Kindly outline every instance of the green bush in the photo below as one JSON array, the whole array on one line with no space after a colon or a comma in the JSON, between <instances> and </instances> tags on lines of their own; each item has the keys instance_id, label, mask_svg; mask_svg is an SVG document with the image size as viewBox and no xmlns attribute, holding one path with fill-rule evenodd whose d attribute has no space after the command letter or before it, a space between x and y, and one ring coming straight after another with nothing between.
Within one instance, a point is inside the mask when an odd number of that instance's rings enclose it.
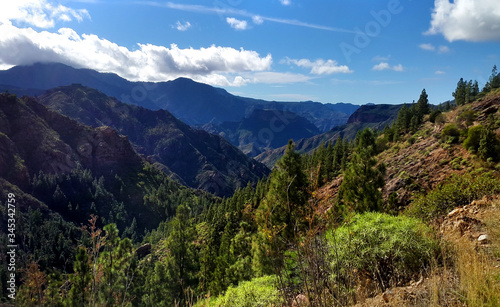
<instances>
[{"instance_id":1,"label":"green bush","mask_svg":"<svg viewBox=\"0 0 500 307\"><path fill-rule=\"evenodd\" d=\"M479 175L474 174L454 175L435 189L426 194L422 194L414 200L406 210L406 214L426 220L430 220L446 213L452 209L459 206L463 206L470 203L474 200L483 198L483 197L500 193L500 180L491 173L483 173Z\"/></svg>"},{"instance_id":2,"label":"green bush","mask_svg":"<svg viewBox=\"0 0 500 307\"><path fill-rule=\"evenodd\" d=\"M496 135L496 133L488 129L484 129L481 135L481 139L479 143L479 147L477 151L480 158L486 161L490 162L497 161L500 153L500 143Z\"/></svg>"},{"instance_id":3,"label":"green bush","mask_svg":"<svg viewBox=\"0 0 500 307\"><path fill-rule=\"evenodd\" d=\"M353 280L353 274L370 277L377 282L382 290L394 285L409 281L416 274L429 265L438 249L437 241L432 238L432 230L417 219L404 216L392 216L387 214L372 212L357 214L349 223L325 234L331 247L333 278L338 282Z\"/></svg>"},{"instance_id":4,"label":"green bush","mask_svg":"<svg viewBox=\"0 0 500 307\"><path fill-rule=\"evenodd\" d=\"M282 301L282 299L279 292L275 286L276 282L276 276L263 276L265 277L255 278L250 281L241 282L237 287L229 287L224 295L219 296L210 300L205 300L197 303L195 306L202 307L235 307L280 306Z\"/></svg>"},{"instance_id":5,"label":"green bush","mask_svg":"<svg viewBox=\"0 0 500 307\"><path fill-rule=\"evenodd\" d=\"M459 139L460 135L460 131L456 125L451 123L446 125L443 129L441 134L441 138L444 142L449 143L457 143Z\"/></svg>"},{"instance_id":6,"label":"green bush","mask_svg":"<svg viewBox=\"0 0 500 307\"><path fill-rule=\"evenodd\" d=\"M478 125L468 129L468 135L466 139L464 140L463 145L467 150L471 150L472 148L476 153L480 145L481 136L483 131L483 126L479 125Z\"/></svg>"},{"instance_id":7,"label":"green bush","mask_svg":"<svg viewBox=\"0 0 500 307\"><path fill-rule=\"evenodd\" d=\"M432 112L431 113L429 117L429 121L432 123L436 123L436 118L443 113L439 110L435 110Z\"/></svg>"},{"instance_id":8,"label":"green bush","mask_svg":"<svg viewBox=\"0 0 500 307\"><path fill-rule=\"evenodd\" d=\"M463 111L458 117L458 120L462 122L467 126L471 126L475 120L476 120L477 116L475 112L471 110L465 110L467 111Z\"/></svg>"}]
</instances>

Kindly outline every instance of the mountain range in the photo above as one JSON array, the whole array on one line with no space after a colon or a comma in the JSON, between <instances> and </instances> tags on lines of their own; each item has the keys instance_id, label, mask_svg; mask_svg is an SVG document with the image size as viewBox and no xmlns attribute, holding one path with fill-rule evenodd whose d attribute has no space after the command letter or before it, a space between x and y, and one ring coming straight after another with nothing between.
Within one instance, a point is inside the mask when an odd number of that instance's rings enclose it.
<instances>
[{"instance_id":1,"label":"mountain range","mask_svg":"<svg viewBox=\"0 0 500 307\"><path fill-rule=\"evenodd\" d=\"M287 144L290 139L297 141L303 138L307 138L321 133L319 129L307 119L295 113L283 110L255 109L248 117L236 122L225 122L219 125L208 124L204 126L204 130L223 136L249 156L254 157L265 151L277 148Z\"/></svg>"},{"instance_id":2,"label":"mountain range","mask_svg":"<svg viewBox=\"0 0 500 307\"><path fill-rule=\"evenodd\" d=\"M490 252L498 250L500 187L500 83L497 75L491 79L491 85L473 100L437 108L429 105L425 91L414 106L365 104L353 111L343 123L325 131L318 124L315 103L289 103L297 109L278 108L279 103L250 104L254 99L233 96L223 90L183 79L161 84L131 83L114 75L74 69L55 64L41 65L48 72L32 71L36 78L16 73L33 68L15 68L3 73L0 95L0 216L0 236L9 250L5 259L16 266L14 278L7 266L0 266L0 283L18 290L14 301L9 301L11 291L0 288L0 302L21 305L84 305L183 306L255 304L256 294L264 305L291 305L295 302L323 306L358 304L377 306L386 304L477 305L498 301L497 255ZM116 90L119 95L134 85L133 96L147 87L153 92L155 86L170 86L164 97L178 97L168 103L202 118L206 115L194 111L205 101L213 116L219 103L231 99L244 102L243 117L221 117L188 125L164 108L149 108L126 102L127 97L113 96L86 83L64 83L51 67L69 71L68 79L85 76L88 83ZM199 97L190 111L182 97ZM280 147L289 138L296 141ZM45 90L41 86L58 84ZM152 97L145 93L143 102Z\"/></svg>"},{"instance_id":3,"label":"mountain range","mask_svg":"<svg viewBox=\"0 0 500 307\"><path fill-rule=\"evenodd\" d=\"M137 152L146 156L149 161L159 163L162 169L182 183L190 187L201 189L223 196L231 195L235 189L245 186L249 182L255 183L262 177L270 173L268 168L245 155L221 136L210 134L203 130L194 129L177 119L169 112L161 109L153 111L142 107L121 102L114 98L108 96L97 90L80 85L74 84L69 86L58 87L50 90L38 97L38 101L49 108L76 120L83 124L93 127L109 126L128 138Z\"/></svg>"},{"instance_id":4,"label":"mountain range","mask_svg":"<svg viewBox=\"0 0 500 307\"><path fill-rule=\"evenodd\" d=\"M30 66L19 66L0 72L0 87L21 95L39 96L39 102L90 127L110 126L129 138L136 151L162 167L165 172L187 186L209 190L219 195L228 195L248 182L254 182L269 172L265 167L245 157L226 142L224 138L243 152L271 168L284 151L289 139L296 142L296 149L300 152L307 152L340 136L350 139L354 138L358 130L368 127L381 129L396 117L400 105L379 105L325 104L314 102L275 102L235 96L224 90L184 78L158 83L128 81L114 74L102 73L87 69L76 69L60 63L37 63ZM200 128L208 132L191 128L189 125Z\"/></svg>"},{"instance_id":5,"label":"mountain range","mask_svg":"<svg viewBox=\"0 0 500 307\"><path fill-rule=\"evenodd\" d=\"M350 116L359 106L346 103L339 103L333 104L308 101L302 102L280 102L241 97L230 94L226 90L197 82L186 78L181 78L171 81L154 83L150 82L132 82L110 73L102 73L88 69L78 69L59 63L37 63L29 66L17 66L4 71L0 71L0 87L20 95L27 94L33 96L38 95L52 88L76 83L98 90L123 102L138 105L152 110L163 109L167 110L180 120L191 126L202 127L207 124L219 125L225 122L237 122L249 117L255 109L279 110L292 112L305 118L317 127L321 132L325 132L336 126L345 124Z\"/></svg>"}]
</instances>

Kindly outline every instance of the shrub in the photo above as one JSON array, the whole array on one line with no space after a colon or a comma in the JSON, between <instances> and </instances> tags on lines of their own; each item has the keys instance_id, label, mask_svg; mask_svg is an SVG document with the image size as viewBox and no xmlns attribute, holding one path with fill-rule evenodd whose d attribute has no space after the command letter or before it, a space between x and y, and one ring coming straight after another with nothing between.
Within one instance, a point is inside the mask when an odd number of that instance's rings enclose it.
<instances>
[{"instance_id":1,"label":"shrub","mask_svg":"<svg viewBox=\"0 0 500 307\"><path fill-rule=\"evenodd\" d=\"M437 241L433 239L431 229L417 219L404 216L392 216L387 214L371 212L355 215L349 223L327 233L327 240L331 246L331 250L333 278L338 282L353 279L353 275L359 274L356 279L363 276L372 278L382 290L394 285L409 281L413 276L429 265L438 249Z\"/></svg>"},{"instance_id":2,"label":"shrub","mask_svg":"<svg viewBox=\"0 0 500 307\"><path fill-rule=\"evenodd\" d=\"M465 122L463 123L467 126L471 126L476 119L477 116L475 112L471 110L465 110L467 111L463 111L458 117L458 120L461 122Z\"/></svg>"},{"instance_id":3,"label":"shrub","mask_svg":"<svg viewBox=\"0 0 500 307\"><path fill-rule=\"evenodd\" d=\"M500 146L499 141L495 133L488 129L483 129L481 136L481 139L479 143L479 147L477 151L480 158L489 162L497 161L500 151Z\"/></svg>"},{"instance_id":4,"label":"shrub","mask_svg":"<svg viewBox=\"0 0 500 307\"><path fill-rule=\"evenodd\" d=\"M477 152L480 158L487 161L491 157L493 161L497 161L500 151L500 144L496 134L492 131L480 125L473 127L469 129L467 138L463 141L463 146L471 152Z\"/></svg>"},{"instance_id":5,"label":"shrub","mask_svg":"<svg viewBox=\"0 0 500 307\"><path fill-rule=\"evenodd\" d=\"M242 307L265 306L280 306L282 301L279 291L275 288L276 280L276 276L263 276L265 277L255 278L250 281L241 282L237 287L229 287L224 295L219 296L210 300L205 300L200 302L195 306L202 307L208 306L213 307Z\"/></svg>"},{"instance_id":6,"label":"shrub","mask_svg":"<svg viewBox=\"0 0 500 307\"><path fill-rule=\"evenodd\" d=\"M408 142L411 146L412 145L416 142L417 138L415 136L411 136L408 140Z\"/></svg>"},{"instance_id":7,"label":"shrub","mask_svg":"<svg viewBox=\"0 0 500 307\"><path fill-rule=\"evenodd\" d=\"M430 114L429 119L429 121L432 123L436 123L436 118L443 113L439 110L435 110Z\"/></svg>"},{"instance_id":8,"label":"shrub","mask_svg":"<svg viewBox=\"0 0 500 307\"><path fill-rule=\"evenodd\" d=\"M467 150L471 150L472 149L477 152L478 149L480 145L481 136L483 131L483 126L479 125L478 125L468 129L468 135L466 139L464 140L463 145Z\"/></svg>"},{"instance_id":9,"label":"shrub","mask_svg":"<svg viewBox=\"0 0 500 307\"><path fill-rule=\"evenodd\" d=\"M440 114L436 116L435 123L441 125L445 123L446 123L446 116L445 118L444 114Z\"/></svg>"},{"instance_id":10,"label":"shrub","mask_svg":"<svg viewBox=\"0 0 500 307\"><path fill-rule=\"evenodd\" d=\"M456 125L451 123L446 125L443 129L441 134L441 138L444 142L449 143L454 143L458 142L460 135L460 131Z\"/></svg>"},{"instance_id":11,"label":"shrub","mask_svg":"<svg viewBox=\"0 0 500 307\"><path fill-rule=\"evenodd\" d=\"M446 181L433 190L416 198L406 210L406 214L426 220L429 220L445 214L452 209L459 206L463 206L470 203L474 200L500 193L500 180L491 173L484 173L480 175L471 174L459 175L453 175Z\"/></svg>"}]
</instances>

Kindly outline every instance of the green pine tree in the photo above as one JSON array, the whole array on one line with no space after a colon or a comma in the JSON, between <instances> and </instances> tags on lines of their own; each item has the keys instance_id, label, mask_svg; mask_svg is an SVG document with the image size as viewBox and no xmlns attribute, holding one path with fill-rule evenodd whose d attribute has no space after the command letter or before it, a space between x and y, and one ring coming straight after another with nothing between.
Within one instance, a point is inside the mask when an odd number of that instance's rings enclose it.
<instances>
[{"instance_id":1,"label":"green pine tree","mask_svg":"<svg viewBox=\"0 0 500 307\"><path fill-rule=\"evenodd\" d=\"M261 211L260 224L265 227L277 227L282 230L281 235L286 240L292 240L297 232L303 228L304 224L304 207L308 199L308 180L302 169L301 155L295 152L295 147L292 141L290 140L284 155L277 163L270 177L269 191L266 196L266 201L262 203L259 209Z\"/></svg>"},{"instance_id":2,"label":"green pine tree","mask_svg":"<svg viewBox=\"0 0 500 307\"><path fill-rule=\"evenodd\" d=\"M88 289L90 285L91 277L91 270L89 264L89 258L86 249L80 246L76 255L76 259L74 263L74 275L72 275L70 279L72 283L72 287L69 294L70 304L72 306L86 306L88 302Z\"/></svg>"},{"instance_id":3,"label":"green pine tree","mask_svg":"<svg viewBox=\"0 0 500 307\"><path fill-rule=\"evenodd\" d=\"M491 159L494 161L498 161L499 151L499 142L497 137L495 133L489 129L486 128L482 130L481 138L479 143L478 154L481 159L486 160Z\"/></svg>"},{"instance_id":4,"label":"green pine tree","mask_svg":"<svg viewBox=\"0 0 500 307\"><path fill-rule=\"evenodd\" d=\"M430 107L428 99L428 94L427 94L425 89L423 89L419 98L416 105L417 111L419 118L419 120L420 124L423 120L424 115L429 114L430 112Z\"/></svg>"},{"instance_id":5,"label":"green pine tree","mask_svg":"<svg viewBox=\"0 0 500 307\"><path fill-rule=\"evenodd\" d=\"M383 202L381 190L385 184L384 180L385 168L385 164L378 164L374 157L375 151L373 148L375 145L370 135L374 134L369 128L360 133L365 137L359 137L367 142L360 141L356 147L350 163L344 174L344 178L338 193L337 200L337 208L340 214L344 214L346 211L351 209L357 212L372 211L377 211L382 209Z\"/></svg>"},{"instance_id":6,"label":"green pine tree","mask_svg":"<svg viewBox=\"0 0 500 307\"><path fill-rule=\"evenodd\" d=\"M466 100L466 87L467 85L463 78L459 78L461 79L458 81L456 89L452 94L455 99L455 103L459 106L464 104L466 103L465 98Z\"/></svg>"},{"instance_id":7,"label":"green pine tree","mask_svg":"<svg viewBox=\"0 0 500 307\"><path fill-rule=\"evenodd\" d=\"M168 256L166 264L166 270L169 281L169 285L164 285L169 289L170 295L173 299L182 305L186 301L185 293L190 289L194 291L198 282L197 278L198 264L196 247L194 243L196 236L196 230L193 224L191 216L190 208L184 204L177 207L175 218L169 224L170 233L166 241L166 248L168 251Z\"/></svg>"}]
</instances>

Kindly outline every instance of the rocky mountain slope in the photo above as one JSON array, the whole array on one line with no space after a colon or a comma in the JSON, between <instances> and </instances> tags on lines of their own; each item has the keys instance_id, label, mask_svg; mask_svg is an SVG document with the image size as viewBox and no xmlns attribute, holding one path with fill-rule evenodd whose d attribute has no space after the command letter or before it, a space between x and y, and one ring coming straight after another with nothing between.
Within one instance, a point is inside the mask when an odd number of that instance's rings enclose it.
<instances>
[{"instance_id":1,"label":"rocky mountain slope","mask_svg":"<svg viewBox=\"0 0 500 307\"><path fill-rule=\"evenodd\" d=\"M107 126L92 128L81 125L70 119L49 110L31 98L20 100L13 95L2 94L0 108L0 129L1 135L0 176L9 179L20 186L26 186L31 178L29 176L42 171L46 173L56 173L67 172L79 166L91 170L97 174L103 175L103 170L123 173L142 166L142 160L136 153L127 138L117 133L117 131Z\"/></svg>"},{"instance_id":2,"label":"rocky mountain slope","mask_svg":"<svg viewBox=\"0 0 500 307\"><path fill-rule=\"evenodd\" d=\"M11 187L11 191L19 191L18 195L27 199L23 204L27 206L31 203L36 208L40 207L43 203L48 204L50 209L59 212L61 208L67 212L68 198L63 194L64 186L58 187L61 192L61 198L56 201L52 199L54 190L47 191L33 199L33 183L46 177L51 186L57 176L81 173L85 170L90 171L86 176L91 181L87 184L92 185L92 178L103 177L102 181L114 182L115 176L126 178L135 176L142 171L145 162L134 150L127 137L121 135L115 130L108 126L93 128L80 124L75 121L48 109L32 98L17 99L15 95L0 94L0 176L3 188ZM137 195L130 194L127 208L129 212L142 212L136 216L143 228L148 222L152 226L160 221L160 215L144 205L139 191ZM90 207L90 203L85 204L83 193L78 196L81 202L81 209L84 210L84 204ZM79 184L68 185L68 189L77 189ZM101 201L112 201L101 194ZM96 208L97 212L102 212L105 208ZM85 221L88 215L84 215L80 221ZM135 199L135 195L141 197L141 199ZM66 206L59 207L64 202Z\"/></svg>"},{"instance_id":3,"label":"rocky mountain slope","mask_svg":"<svg viewBox=\"0 0 500 307\"><path fill-rule=\"evenodd\" d=\"M133 105L123 103L96 90L79 85L72 85L49 90L38 98L41 103L50 108L77 120L82 123L94 127L98 127L104 125L112 127L121 134L126 135L135 146L137 151L145 155L152 161L158 162L164 165L183 183L191 187L205 190L220 195L231 195L235 189L245 186L249 182L255 183L270 171L265 166L246 156L222 137L208 133L202 130L196 130L177 119L167 111L163 110L154 111Z\"/></svg>"},{"instance_id":4,"label":"rocky mountain slope","mask_svg":"<svg viewBox=\"0 0 500 307\"><path fill-rule=\"evenodd\" d=\"M470 110L474 111L474 120L470 125L484 125L493 118L497 117L500 106L500 95L492 95L471 104L443 114L439 123L426 122L416 133L406 139L392 144L378 155L378 160L387 166L385 177L385 186L382 194L387 201L392 193L398 196L398 205L402 208L408 205L413 196L423 191L428 191L435 188L453 175L460 175L483 167L482 163L477 160L477 155L456 143L449 143L443 142L442 134L446 123L453 123L460 119L462 114ZM328 202L334 199L341 182L341 177L323 188L320 194L324 196L324 201ZM500 127L496 127L497 134L500 130ZM461 140L466 138L462 135Z\"/></svg>"},{"instance_id":5,"label":"rocky mountain slope","mask_svg":"<svg viewBox=\"0 0 500 307\"><path fill-rule=\"evenodd\" d=\"M376 158L379 164L386 164L385 185L382 190L386 210L405 216L419 217L434 229L441 248L441 254L436 257L436 265L414 277L410 282L367 294L374 289L372 282L360 280L356 291L360 293L353 304L358 307L380 306L496 306L498 301L500 265L498 254L500 247L499 235L500 231L499 170L500 100L500 90L478 100L439 115L434 123L427 121L415 132L407 134L400 140L386 144ZM343 177L339 177L314 192L319 212L326 212L334 206ZM486 159L481 156L481 149L465 148L466 140L480 127L493 132L493 137L487 140L483 129L483 147L487 143L496 147L496 154Z\"/></svg>"}]
</instances>

